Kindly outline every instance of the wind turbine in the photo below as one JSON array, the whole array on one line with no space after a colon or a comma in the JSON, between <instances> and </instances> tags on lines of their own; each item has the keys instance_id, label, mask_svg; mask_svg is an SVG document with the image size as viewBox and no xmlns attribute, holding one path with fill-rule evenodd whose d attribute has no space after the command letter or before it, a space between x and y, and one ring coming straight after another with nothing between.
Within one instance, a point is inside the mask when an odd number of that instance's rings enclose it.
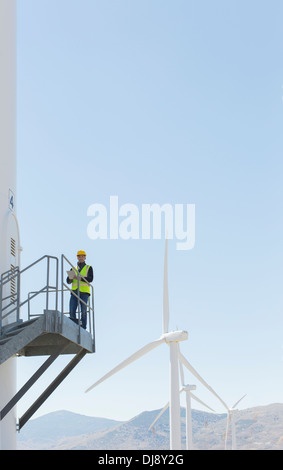
<instances>
[{"instance_id":1,"label":"wind turbine","mask_svg":"<svg viewBox=\"0 0 283 470\"><path fill-rule=\"evenodd\" d=\"M206 407L211 411L215 411L211 408L191 392L196 389L196 385L189 385L185 384L184 377L183 367L180 361L180 371L182 386L180 390L180 394L185 391L186 395L186 450L193 450L192 433L192 422L191 403L191 399L192 399L198 402L202 405ZM153 422L149 428L150 431L155 424L162 415L167 409L169 405L169 401L163 408Z\"/></svg>"},{"instance_id":2,"label":"wind turbine","mask_svg":"<svg viewBox=\"0 0 283 470\"><path fill-rule=\"evenodd\" d=\"M198 402L209 409L209 410L213 411L215 411L211 408L192 393L192 389L193 390L197 389L195 385L189 385L185 384L183 366L183 364L179 361L181 379L182 383L182 387L181 391L184 391L186 394L186 449L188 450L192 450L193 448L192 435L192 419L191 402L191 398Z\"/></svg>"},{"instance_id":3,"label":"wind turbine","mask_svg":"<svg viewBox=\"0 0 283 470\"><path fill-rule=\"evenodd\" d=\"M231 423L232 443L232 450L237 450L236 435L235 424L234 415L237 410L236 407L240 402L244 397L245 399L246 394L235 403L232 408L228 409L227 423L225 441L225 450L227 450L227 444L228 438L229 426Z\"/></svg>"},{"instance_id":4,"label":"wind turbine","mask_svg":"<svg viewBox=\"0 0 283 470\"><path fill-rule=\"evenodd\" d=\"M160 338L146 345L133 354L106 374L86 390L86 393L90 391L97 386L116 373L152 350L164 343L170 346L170 388L169 405L170 427L170 449L175 450L181 449L181 434L180 411L179 382L178 359L222 402L228 411L227 406L211 387L203 380L179 351L179 342L184 341L188 339L188 335L187 331L180 330L168 332L169 326L169 308L167 256L168 248L168 242L166 237L164 268L163 291L163 323L162 334Z\"/></svg>"},{"instance_id":5,"label":"wind turbine","mask_svg":"<svg viewBox=\"0 0 283 470\"><path fill-rule=\"evenodd\" d=\"M187 331L180 330L168 332L169 324L169 307L168 284L167 251L167 238L166 240L164 268L163 293L163 323L162 334L160 338L146 345L126 359L101 378L86 390L86 393L119 371L149 352L164 343L168 344L170 348L170 425L170 449L175 450L181 449L181 433L180 410L179 384L178 361L178 343L188 339L188 335Z\"/></svg>"}]
</instances>

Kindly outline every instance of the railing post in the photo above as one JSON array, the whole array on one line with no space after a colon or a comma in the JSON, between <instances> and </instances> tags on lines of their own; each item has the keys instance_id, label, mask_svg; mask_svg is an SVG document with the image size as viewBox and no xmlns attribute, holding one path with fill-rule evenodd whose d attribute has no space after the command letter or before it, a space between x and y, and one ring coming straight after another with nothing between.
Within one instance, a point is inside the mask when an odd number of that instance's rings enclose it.
<instances>
[{"instance_id":1,"label":"railing post","mask_svg":"<svg viewBox=\"0 0 283 470\"><path fill-rule=\"evenodd\" d=\"M58 258L56 258L56 287L55 304L55 310L58 311L58 272L59 268L58 263Z\"/></svg>"},{"instance_id":2,"label":"railing post","mask_svg":"<svg viewBox=\"0 0 283 470\"><path fill-rule=\"evenodd\" d=\"M87 319L89 326L89 331L91 335L92 333L91 316L90 301L90 296L88 297L87 308Z\"/></svg>"},{"instance_id":3,"label":"railing post","mask_svg":"<svg viewBox=\"0 0 283 470\"><path fill-rule=\"evenodd\" d=\"M63 324L64 306L64 256L62 253L61 258L61 314L60 318L61 322L61 331L62 333Z\"/></svg>"},{"instance_id":4,"label":"railing post","mask_svg":"<svg viewBox=\"0 0 283 470\"><path fill-rule=\"evenodd\" d=\"M47 285L46 294L46 311L48 311L49 303L49 274L50 264L50 260L48 256L47 257L47 283L46 287Z\"/></svg>"},{"instance_id":5,"label":"railing post","mask_svg":"<svg viewBox=\"0 0 283 470\"><path fill-rule=\"evenodd\" d=\"M77 281L78 299L78 342L80 345L81 335L80 323L81 313L80 296L80 275L78 271L77 274Z\"/></svg>"},{"instance_id":6,"label":"railing post","mask_svg":"<svg viewBox=\"0 0 283 470\"><path fill-rule=\"evenodd\" d=\"M92 314L93 330L92 336L93 340L93 347L95 350L95 320L94 303L94 290L93 286L91 286L92 290Z\"/></svg>"},{"instance_id":7,"label":"railing post","mask_svg":"<svg viewBox=\"0 0 283 470\"><path fill-rule=\"evenodd\" d=\"M28 293L28 322L31 318L30 305L30 293Z\"/></svg>"}]
</instances>

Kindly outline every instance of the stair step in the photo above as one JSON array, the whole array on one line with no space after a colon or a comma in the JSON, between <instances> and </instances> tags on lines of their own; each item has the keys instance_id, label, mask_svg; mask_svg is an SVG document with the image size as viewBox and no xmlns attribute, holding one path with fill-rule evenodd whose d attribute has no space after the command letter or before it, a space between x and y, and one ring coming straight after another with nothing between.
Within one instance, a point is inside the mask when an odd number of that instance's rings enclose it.
<instances>
[{"instance_id":1,"label":"stair step","mask_svg":"<svg viewBox=\"0 0 283 470\"><path fill-rule=\"evenodd\" d=\"M0 345L2 345L8 342L10 338L4 338L0 339Z\"/></svg>"},{"instance_id":2,"label":"stair step","mask_svg":"<svg viewBox=\"0 0 283 470\"><path fill-rule=\"evenodd\" d=\"M23 323L23 320L19 320L19 321L11 323L7 324L9 325L4 325L2 328L3 335L7 332L17 328Z\"/></svg>"},{"instance_id":3,"label":"stair step","mask_svg":"<svg viewBox=\"0 0 283 470\"><path fill-rule=\"evenodd\" d=\"M36 321L39 318L37 317L30 320L23 322L23 321L9 325L6 325L5 330L4 328L3 334L0 340L0 345L6 343L9 339L10 338L16 335L21 332L25 328Z\"/></svg>"},{"instance_id":4,"label":"stair step","mask_svg":"<svg viewBox=\"0 0 283 470\"><path fill-rule=\"evenodd\" d=\"M21 329L12 330L8 332L5 334L5 338L9 338L16 335L21 331L22 331L22 327Z\"/></svg>"},{"instance_id":5,"label":"stair step","mask_svg":"<svg viewBox=\"0 0 283 470\"><path fill-rule=\"evenodd\" d=\"M39 318L37 317L34 318L23 322L18 324L17 328L19 329L26 328L24 327L28 326L33 323Z\"/></svg>"}]
</instances>

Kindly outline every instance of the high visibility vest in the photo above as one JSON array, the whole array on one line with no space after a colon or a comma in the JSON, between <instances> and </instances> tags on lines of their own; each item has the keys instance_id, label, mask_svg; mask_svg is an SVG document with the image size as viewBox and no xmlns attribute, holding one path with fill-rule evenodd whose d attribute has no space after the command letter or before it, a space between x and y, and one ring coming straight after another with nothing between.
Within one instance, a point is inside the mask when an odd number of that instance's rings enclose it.
<instances>
[{"instance_id":1,"label":"high visibility vest","mask_svg":"<svg viewBox=\"0 0 283 470\"><path fill-rule=\"evenodd\" d=\"M83 293L87 293L90 294L90 288L89 284L82 279L79 283L79 291ZM76 275L80 275L86 277L87 277L87 275L89 267L90 266L86 265L81 269L80 273L78 266L75 270ZM78 283L77 279L73 279L72 284L72 290L77 290L78 288Z\"/></svg>"}]
</instances>

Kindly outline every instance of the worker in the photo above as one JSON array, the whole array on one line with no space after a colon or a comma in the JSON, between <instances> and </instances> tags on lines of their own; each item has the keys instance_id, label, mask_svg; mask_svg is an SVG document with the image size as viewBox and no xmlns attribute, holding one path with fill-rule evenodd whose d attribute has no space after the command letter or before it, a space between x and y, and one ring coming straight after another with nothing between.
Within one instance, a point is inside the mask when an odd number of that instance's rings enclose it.
<instances>
[{"instance_id":1,"label":"worker","mask_svg":"<svg viewBox=\"0 0 283 470\"><path fill-rule=\"evenodd\" d=\"M90 294L90 284L93 280L93 267L86 264L86 252L80 249L77 253L77 267L75 270L76 273L73 279L67 277L67 283L72 285L72 290L70 300L70 319L75 322L78 323L76 316L76 312L78 305L79 300L77 296L80 295L81 324L82 328L86 329L87 323L87 307L88 301ZM79 295L78 292L78 278L79 280Z\"/></svg>"}]
</instances>

